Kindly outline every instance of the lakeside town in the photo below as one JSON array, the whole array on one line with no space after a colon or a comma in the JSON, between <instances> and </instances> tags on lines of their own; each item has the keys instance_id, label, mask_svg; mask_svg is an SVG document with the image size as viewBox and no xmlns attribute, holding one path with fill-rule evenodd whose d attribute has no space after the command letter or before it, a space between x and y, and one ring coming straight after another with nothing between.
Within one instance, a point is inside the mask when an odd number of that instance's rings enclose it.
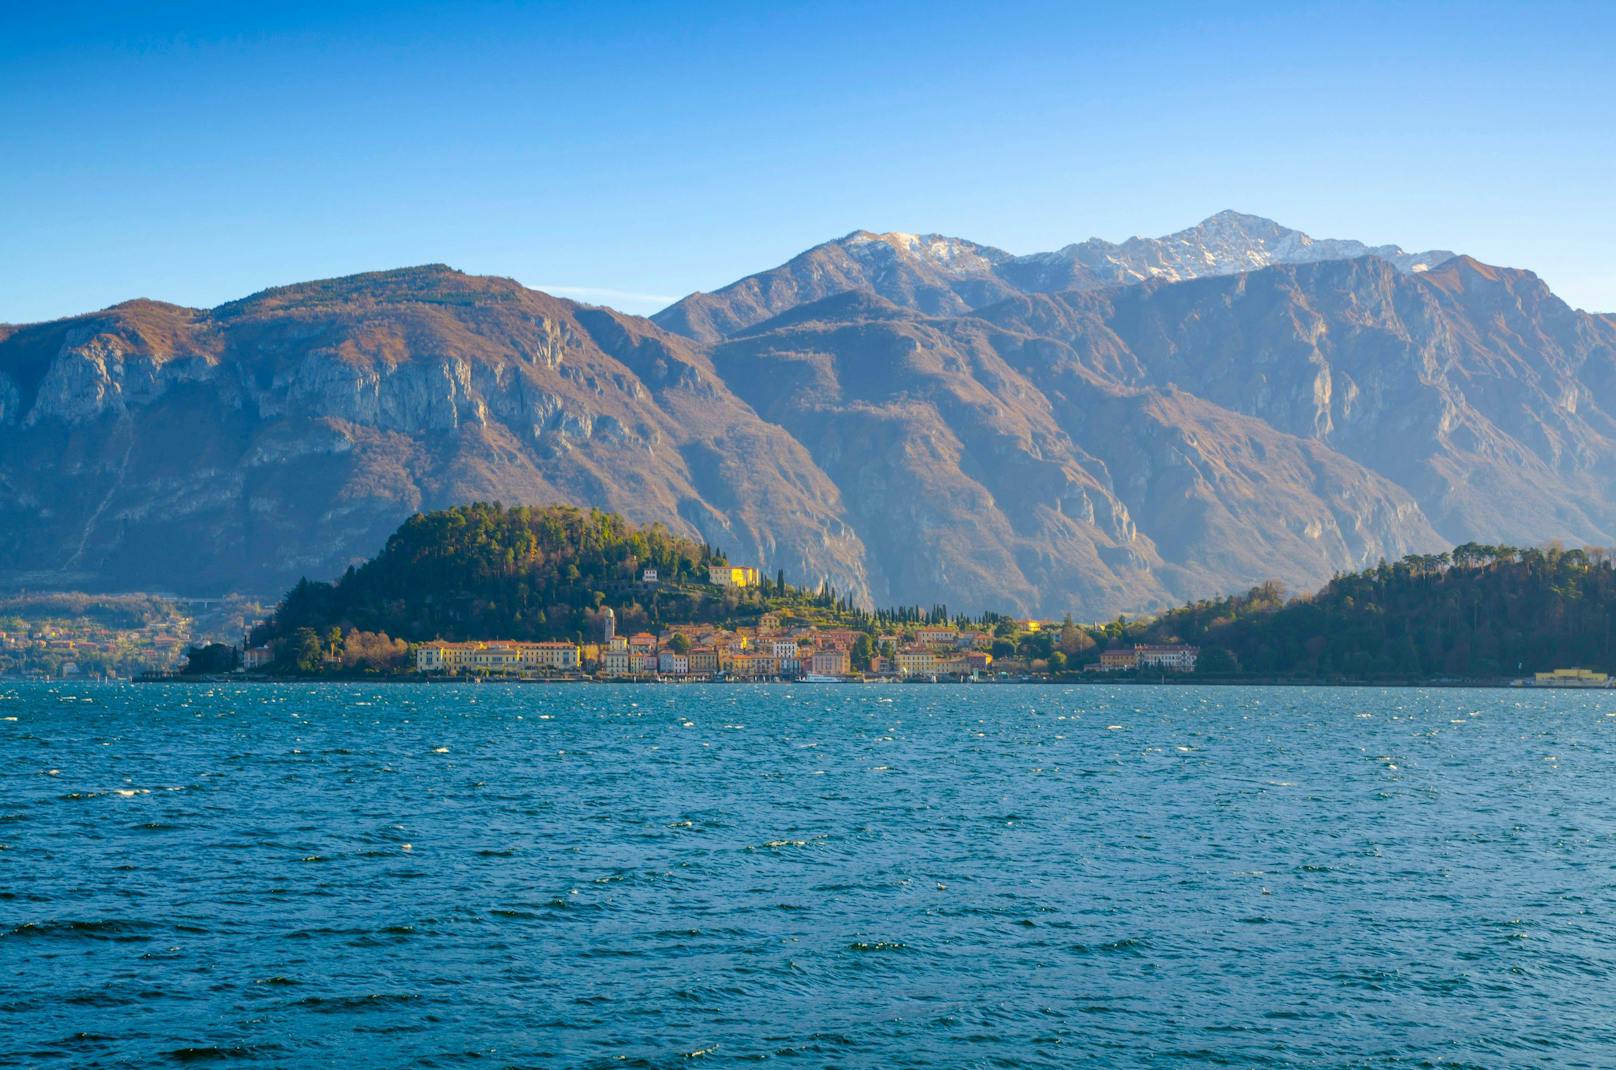
<instances>
[{"instance_id":1,"label":"lakeside town","mask_svg":"<svg viewBox=\"0 0 1616 1070\"><path fill-rule=\"evenodd\" d=\"M655 633L615 634L615 614L606 609L602 636L595 642L501 640L418 643L410 649L406 667L423 678L473 677L530 680L575 678L641 681L785 681L834 682L889 679L942 681L1048 677L1050 660L1016 657L1016 643L993 630L937 625L876 634L851 629L793 625L774 613L765 613L755 627L726 628L701 625L671 625ZM1195 647L1136 645L1124 650L1108 650L1084 669L1093 672L1155 671L1165 673L1193 673L1199 651ZM246 650L242 669L250 674L273 664L273 652L265 647ZM1015 634L1030 635L1048 630L1054 643L1062 625L1029 620L1017 622ZM340 656L328 655L333 670L341 668ZM1056 657L1057 671L1065 666L1064 657Z\"/></svg>"},{"instance_id":2,"label":"lakeside town","mask_svg":"<svg viewBox=\"0 0 1616 1070\"><path fill-rule=\"evenodd\" d=\"M952 620L868 629L826 624L776 611L763 612L749 625L678 623L619 635L615 610L604 606L594 618L596 634L587 641L490 639L470 641L436 640L387 648L394 672L421 678L580 679L651 681L745 681L966 680L1042 678L1079 667L1074 660L1095 645L1087 632L1073 623L993 618L975 626ZM1197 647L1137 645L1124 649L1107 649L1081 668L1095 672L1193 673L1197 662ZM764 583L755 567L725 564L707 569L707 585L719 589L754 590ZM320 667L335 673L355 665L346 648L371 641L369 636L329 634L319 654ZM283 652L264 645L245 648L239 669L244 673L273 672ZM660 583L656 569L646 568L639 579L648 589Z\"/></svg>"}]
</instances>

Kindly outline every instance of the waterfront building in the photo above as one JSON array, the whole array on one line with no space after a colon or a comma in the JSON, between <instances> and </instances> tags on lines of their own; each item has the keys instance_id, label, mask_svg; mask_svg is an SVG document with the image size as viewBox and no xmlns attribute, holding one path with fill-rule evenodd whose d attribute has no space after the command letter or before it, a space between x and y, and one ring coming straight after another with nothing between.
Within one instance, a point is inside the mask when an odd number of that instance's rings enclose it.
<instances>
[{"instance_id":1,"label":"waterfront building","mask_svg":"<svg viewBox=\"0 0 1616 1070\"><path fill-rule=\"evenodd\" d=\"M1138 667L1138 657L1135 649L1119 650L1109 650L1102 652L1100 660L1100 671L1129 671Z\"/></svg>"},{"instance_id":2,"label":"waterfront building","mask_svg":"<svg viewBox=\"0 0 1616 1070\"><path fill-rule=\"evenodd\" d=\"M1532 684L1541 687L1591 688L1607 688L1613 686L1611 677L1607 674L1583 668L1558 668L1552 671L1535 673Z\"/></svg>"},{"instance_id":3,"label":"waterfront building","mask_svg":"<svg viewBox=\"0 0 1616 1070\"><path fill-rule=\"evenodd\" d=\"M577 672L582 664L581 650L577 644L560 641L533 643L504 641L451 643L441 641L419 645L416 650L416 668L418 672L455 674L466 672L493 675L506 675L540 672Z\"/></svg>"},{"instance_id":4,"label":"waterfront building","mask_svg":"<svg viewBox=\"0 0 1616 1070\"><path fill-rule=\"evenodd\" d=\"M1193 672L1198 658L1198 647L1186 645L1136 645L1135 650L1138 667L1142 669L1153 669L1172 672Z\"/></svg>"},{"instance_id":5,"label":"waterfront building","mask_svg":"<svg viewBox=\"0 0 1616 1070\"><path fill-rule=\"evenodd\" d=\"M851 670L849 656L846 651L833 647L828 647L814 651L809 660L809 671L815 675L828 676L836 676L847 675Z\"/></svg>"},{"instance_id":6,"label":"waterfront building","mask_svg":"<svg viewBox=\"0 0 1616 1070\"><path fill-rule=\"evenodd\" d=\"M939 672L939 657L935 652L928 649L909 649L898 651L894 659L898 673L903 676L920 675L934 675Z\"/></svg>"},{"instance_id":7,"label":"waterfront building","mask_svg":"<svg viewBox=\"0 0 1616 1070\"><path fill-rule=\"evenodd\" d=\"M522 644L521 649L523 667L546 669L561 671L577 671L582 665L582 652L577 644L561 641L545 641L533 644Z\"/></svg>"}]
</instances>

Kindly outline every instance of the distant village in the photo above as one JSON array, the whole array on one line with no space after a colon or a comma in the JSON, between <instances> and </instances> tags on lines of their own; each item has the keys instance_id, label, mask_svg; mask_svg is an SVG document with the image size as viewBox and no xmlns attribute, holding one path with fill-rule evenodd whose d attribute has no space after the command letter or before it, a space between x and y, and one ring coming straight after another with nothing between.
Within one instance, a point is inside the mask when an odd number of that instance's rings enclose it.
<instances>
[{"instance_id":1,"label":"distant village","mask_svg":"<svg viewBox=\"0 0 1616 1070\"><path fill-rule=\"evenodd\" d=\"M239 632L244 614L258 615L262 607L246 601L226 605L216 599L186 599L164 595L94 596L71 594L40 594L0 598L0 678L120 680L130 678L143 671L176 667L183 661L188 647L200 639Z\"/></svg>"},{"instance_id":2,"label":"distant village","mask_svg":"<svg viewBox=\"0 0 1616 1070\"><path fill-rule=\"evenodd\" d=\"M617 634L616 614L608 607L599 614L599 633L586 642L490 640L462 642L432 641L412 645L408 661L415 674L429 678L586 679L637 681L738 681L975 680L1048 676L1049 662L993 654L996 645L1004 649L1006 634L1023 635L1063 627L1057 623L1026 619L995 629L924 623L874 634L853 628L819 626L766 611L753 626L725 627L702 624L677 624L626 635ZM1198 649L1191 646L1139 646L1102 652L1084 671L1188 673L1195 670ZM758 568L723 564L709 568L708 581L715 586L743 589L760 586ZM275 656L269 646L246 649L242 668L249 673L270 668ZM652 586L658 581L655 569L646 569L641 581ZM341 667L332 653L332 669Z\"/></svg>"}]
</instances>

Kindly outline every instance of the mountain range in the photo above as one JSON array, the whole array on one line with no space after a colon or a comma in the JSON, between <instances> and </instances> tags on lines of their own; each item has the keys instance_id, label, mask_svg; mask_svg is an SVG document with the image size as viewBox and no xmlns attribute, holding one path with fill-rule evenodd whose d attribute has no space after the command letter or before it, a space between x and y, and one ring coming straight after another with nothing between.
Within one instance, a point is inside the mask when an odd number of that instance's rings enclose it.
<instances>
[{"instance_id":1,"label":"mountain range","mask_svg":"<svg viewBox=\"0 0 1616 1070\"><path fill-rule=\"evenodd\" d=\"M721 546L730 556L811 584L821 579L866 600L1087 617L1142 611L1276 579L1302 589L1364 564L1467 542L1606 544L1616 539L1616 317L1572 310L1529 271L1485 265L1467 256L1312 238L1261 218L1227 211L1167 238L1085 242L1027 257L941 235L855 232L710 294L695 293L648 319L551 297L508 280L425 266L277 288L206 311L142 300L51 323L0 328L0 586L219 593L279 591L300 576L329 577L370 554L408 514L473 500L594 505Z\"/></svg>"}]
</instances>

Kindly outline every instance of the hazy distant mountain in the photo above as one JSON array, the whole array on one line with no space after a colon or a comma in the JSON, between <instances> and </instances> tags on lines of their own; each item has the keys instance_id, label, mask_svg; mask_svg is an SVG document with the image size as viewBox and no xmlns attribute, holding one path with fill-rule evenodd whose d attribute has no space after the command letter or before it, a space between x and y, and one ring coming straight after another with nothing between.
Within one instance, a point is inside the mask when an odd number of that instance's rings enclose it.
<instances>
[{"instance_id":1,"label":"hazy distant mountain","mask_svg":"<svg viewBox=\"0 0 1616 1070\"><path fill-rule=\"evenodd\" d=\"M369 553L411 511L479 498L595 504L722 545L734 557L875 599L1096 616L1239 588L1269 577L1309 589L1335 571L1464 541L1616 543L1616 319L1571 311L1533 275L1447 255L1317 240L1251 216L1224 213L1177 235L1021 257L951 238L855 233L710 295L692 295L648 321L432 266L277 289L208 312L138 301L87 316L0 332L0 583L44 586L274 592L301 574L328 576Z\"/></svg>"},{"instance_id":2,"label":"hazy distant mountain","mask_svg":"<svg viewBox=\"0 0 1616 1070\"><path fill-rule=\"evenodd\" d=\"M1408 254L1396 246L1369 247L1357 241L1319 240L1260 217L1225 210L1186 230L1157 239L1134 238L1117 245L1096 238L1052 252L1015 256L998 249L940 235L882 234L860 231L816 247L771 270L752 275L711 294L692 294L652 317L659 325L701 341L714 341L798 305L850 290L867 290L909 308L931 314L958 314L1021 292L1058 292L1134 283L1155 278L1173 281L1248 271L1269 266L1375 256L1405 271L1426 270L1454 256L1449 251Z\"/></svg>"}]
</instances>

